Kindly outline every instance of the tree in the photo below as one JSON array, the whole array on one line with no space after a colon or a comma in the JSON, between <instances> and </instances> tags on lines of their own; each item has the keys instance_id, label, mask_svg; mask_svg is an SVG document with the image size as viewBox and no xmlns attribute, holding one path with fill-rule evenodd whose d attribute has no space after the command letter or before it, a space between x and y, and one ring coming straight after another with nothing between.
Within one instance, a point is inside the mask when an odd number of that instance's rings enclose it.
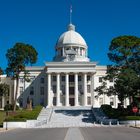
<instances>
[{"instance_id":1,"label":"tree","mask_svg":"<svg viewBox=\"0 0 140 140\"><path fill-rule=\"evenodd\" d=\"M116 38L114 38L111 42L111 46L110 44L108 56L111 61L112 61L112 65L109 65L107 68L107 74L104 78L104 82L113 78L114 80L114 86L110 88L107 88L105 84L103 82L102 85L95 90L102 94L104 88L105 92L104 93L108 95L118 95L119 100L123 103L123 100L127 97L132 97L134 102L134 96L140 94L140 86L139 88L140 80L140 38L133 36L120 36Z\"/></svg>"},{"instance_id":2,"label":"tree","mask_svg":"<svg viewBox=\"0 0 140 140\"><path fill-rule=\"evenodd\" d=\"M9 93L9 85L8 85L4 83L0 83L0 96L2 97L3 96L7 96Z\"/></svg>"},{"instance_id":3,"label":"tree","mask_svg":"<svg viewBox=\"0 0 140 140\"><path fill-rule=\"evenodd\" d=\"M140 89L139 84L140 86L140 80L139 75L132 69L128 68L126 69L122 69L117 78L115 82L115 86L114 84L117 94L118 92L118 96L121 100L121 97L125 96L124 97L124 98L129 97L132 101L130 102L135 102L134 99L135 96L140 94Z\"/></svg>"},{"instance_id":4,"label":"tree","mask_svg":"<svg viewBox=\"0 0 140 140\"><path fill-rule=\"evenodd\" d=\"M31 45L22 43L16 43L13 47L7 50L6 57L8 61L8 65L6 69L6 71L7 75L16 80L16 89L14 103L14 111L16 110L16 106L18 90L19 82L19 76L20 72L24 72L25 74L25 78L27 74L26 68L25 70L25 66L31 64L31 65L35 63L36 63L37 59L37 56L38 54L36 50ZM26 81L26 78L25 79Z\"/></svg>"},{"instance_id":5,"label":"tree","mask_svg":"<svg viewBox=\"0 0 140 140\"><path fill-rule=\"evenodd\" d=\"M113 65L112 66L116 68L130 68L134 69L135 72L139 74L140 74L140 38L139 38L135 36L120 36L116 38L114 38L111 42L111 46L110 44L108 56L109 58L113 63Z\"/></svg>"}]
</instances>

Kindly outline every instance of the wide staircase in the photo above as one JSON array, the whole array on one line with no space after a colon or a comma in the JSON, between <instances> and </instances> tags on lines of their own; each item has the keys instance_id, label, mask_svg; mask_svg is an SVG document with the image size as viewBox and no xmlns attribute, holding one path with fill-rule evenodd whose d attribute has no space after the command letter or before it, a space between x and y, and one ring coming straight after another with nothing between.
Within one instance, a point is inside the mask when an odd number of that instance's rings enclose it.
<instances>
[{"instance_id":1,"label":"wide staircase","mask_svg":"<svg viewBox=\"0 0 140 140\"><path fill-rule=\"evenodd\" d=\"M95 123L95 118L90 107L59 107L56 107L52 108L47 108L42 111L39 116L38 119L45 120L47 116L47 123L44 124L38 127L44 128L48 128L63 127L90 127L95 126L94 121ZM47 110L46 112L44 111ZM46 114L47 113L49 114Z\"/></svg>"}]
</instances>

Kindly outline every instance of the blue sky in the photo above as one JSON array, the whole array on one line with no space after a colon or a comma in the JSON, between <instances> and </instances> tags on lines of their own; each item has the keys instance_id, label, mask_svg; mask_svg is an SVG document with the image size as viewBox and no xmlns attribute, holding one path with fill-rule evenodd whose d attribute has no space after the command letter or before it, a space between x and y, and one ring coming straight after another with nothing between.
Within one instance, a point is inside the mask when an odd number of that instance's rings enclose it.
<instances>
[{"instance_id":1,"label":"blue sky","mask_svg":"<svg viewBox=\"0 0 140 140\"><path fill-rule=\"evenodd\" d=\"M73 8L72 22L76 27L76 31L80 33L83 36L87 43L89 48L89 56L92 61L97 61L100 65L105 65L110 63L107 56L108 48L110 43L113 38L122 35L134 35L140 37L140 0L0 0L0 65L3 69L6 68L7 62L5 55L7 49L12 47L17 42L21 42L30 44L34 46L39 54L37 63L34 65L43 66L45 61L51 61L55 53L54 47L59 36L66 30L69 23L69 9L71 3Z\"/></svg>"}]
</instances>

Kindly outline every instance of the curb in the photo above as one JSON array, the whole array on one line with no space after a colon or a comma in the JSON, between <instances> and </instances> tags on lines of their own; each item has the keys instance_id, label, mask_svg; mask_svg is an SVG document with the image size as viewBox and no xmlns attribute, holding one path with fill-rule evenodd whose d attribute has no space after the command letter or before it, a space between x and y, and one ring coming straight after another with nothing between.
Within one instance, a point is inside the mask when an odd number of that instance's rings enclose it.
<instances>
[{"instance_id":1,"label":"curb","mask_svg":"<svg viewBox=\"0 0 140 140\"><path fill-rule=\"evenodd\" d=\"M16 128L11 128L6 130L5 128L0 128L0 133L5 132L7 132L15 129Z\"/></svg>"},{"instance_id":2,"label":"curb","mask_svg":"<svg viewBox=\"0 0 140 140\"><path fill-rule=\"evenodd\" d=\"M134 126L128 126L132 128L140 129L140 127Z\"/></svg>"}]
</instances>

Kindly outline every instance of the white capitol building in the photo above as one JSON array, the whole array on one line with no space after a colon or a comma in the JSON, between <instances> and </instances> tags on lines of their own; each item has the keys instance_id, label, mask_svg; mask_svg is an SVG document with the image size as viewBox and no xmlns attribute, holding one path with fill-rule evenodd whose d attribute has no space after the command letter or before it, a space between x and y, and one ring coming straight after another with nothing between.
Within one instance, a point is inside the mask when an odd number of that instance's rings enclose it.
<instances>
[{"instance_id":1,"label":"white capitol building","mask_svg":"<svg viewBox=\"0 0 140 140\"><path fill-rule=\"evenodd\" d=\"M119 101L116 95L109 97L105 95L100 95L102 96L97 97L98 93L93 90L102 84L102 77L106 75L106 71L107 67L105 66L100 66L95 62L90 61L90 58L88 58L88 47L84 39L80 34L75 31L75 26L69 23L67 31L62 34L59 38L56 44L55 49L56 52L52 62L46 62L45 66L37 67L39 66L26 67L30 74L29 73L30 82L26 82L23 77L24 75L22 72L20 75L18 91L18 102L21 107L26 107L29 100L32 100L33 107L34 106L41 104L41 105L50 107L55 106L88 106L99 107L103 104L109 104L113 106L111 107L117 108ZM7 102L10 103L13 101L13 95L15 95L16 83L14 80L10 88L11 90L9 99L1 99L1 109ZM113 86L113 81L108 81L106 86ZM125 100L124 105L127 106L128 104L128 100Z\"/></svg>"}]
</instances>

